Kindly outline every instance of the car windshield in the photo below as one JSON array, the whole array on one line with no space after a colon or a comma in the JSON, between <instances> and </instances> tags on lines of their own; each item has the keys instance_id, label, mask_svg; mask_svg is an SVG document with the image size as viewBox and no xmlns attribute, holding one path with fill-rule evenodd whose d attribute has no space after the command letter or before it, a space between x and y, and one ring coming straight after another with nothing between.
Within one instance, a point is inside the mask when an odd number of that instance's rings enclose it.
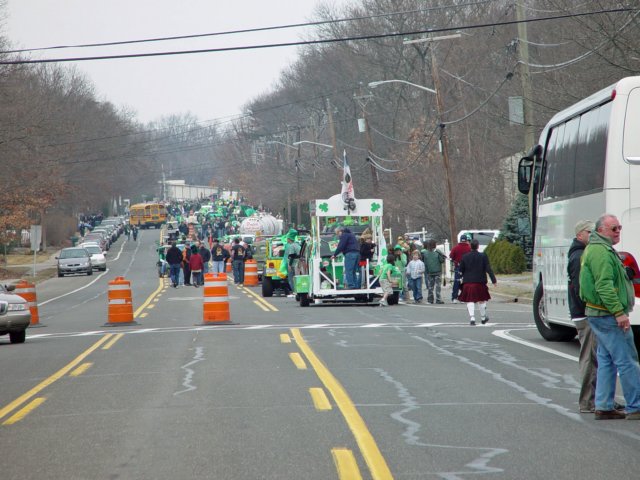
<instances>
[{"instance_id":1,"label":"car windshield","mask_svg":"<svg viewBox=\"0 0 640 480\"><path fill-rule=\"evenodd\" d=\"M82 247L86 250L91 254L102 254L102 250L97 246L84 246L86 247Z\"/></svg>"},{"instance_id":2,"label":"car windshield","mask_svg":"<svg viewBox=\"0 0 640 480\"><path fill-rule=\"evenodd\" d=\"M78 248L76 249L66 249L61 251L60 257L61 259L76 258L86 258L88 255L84 248Z\"/></svg>"}]
</instances>

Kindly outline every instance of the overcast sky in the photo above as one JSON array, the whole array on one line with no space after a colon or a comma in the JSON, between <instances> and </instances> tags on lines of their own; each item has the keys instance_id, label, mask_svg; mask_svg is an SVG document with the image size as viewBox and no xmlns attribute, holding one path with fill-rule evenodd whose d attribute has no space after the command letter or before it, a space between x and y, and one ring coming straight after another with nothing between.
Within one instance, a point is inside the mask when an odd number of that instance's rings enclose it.
<instances>
[{"instance_id":1,"label":"overcast sky","mask_svg":"<svg viewBox=\"0 0 640 480\"><path fill-rule=\"evenodd\" d=\"M226 31L298 23L309 21L319 0L20 0L8 0L8 16L5 26L6 34L16 47L24 48L130 40ZM296 46L266 49L131 59L80 62L64 65L76 65L94 84L99 98L134 111L139 121L148 122L167 115L191 112L201 120L221 119L241 112L242 105L261 93L269 91L279 77L279 72L296 59ZM33 53L33 58L52 58L200 49L299 41L304 30L299 28L205 38L97 48L65 49ZM347 4L349 0L330 0L333 5Z\"/></svg>"}]
</instances>

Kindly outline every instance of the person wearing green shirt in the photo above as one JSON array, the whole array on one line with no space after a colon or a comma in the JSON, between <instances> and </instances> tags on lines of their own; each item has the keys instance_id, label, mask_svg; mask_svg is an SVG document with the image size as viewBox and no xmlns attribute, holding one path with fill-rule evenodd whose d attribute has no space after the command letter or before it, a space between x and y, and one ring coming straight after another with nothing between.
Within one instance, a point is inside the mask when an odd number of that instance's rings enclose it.
<instances>
[{"instance_id":1,"label":"person wearing green shirt","mask_svg":"<svg viewBox=\"0 0 640 480\"><path fill-rule=\"evenodd\" d=\"M288 297L294 297L295 285L295 270L300 254L301 248L300 244L296 241L297 233L296 229L290 229L286 236L287 243L285 247L283 261L287 261L287 278L291 291Z\"/></svg>"},{"instance_id":2,"label":"person wearing green shirt","mask_svg":"<svg viewBox=\"0 0 640 480\"><path fill-rule=\"evenodd\" d=\"M383 296L380 302L379 301L379 306L383 307L388 306L388 296L393 294L392 281L392 275L397 272L397 268L394 264L396 258L394 254L388 254L385 263L381 266L380 275L379 279L380 285L383 291Z\"/></svg>"}]
</instances>

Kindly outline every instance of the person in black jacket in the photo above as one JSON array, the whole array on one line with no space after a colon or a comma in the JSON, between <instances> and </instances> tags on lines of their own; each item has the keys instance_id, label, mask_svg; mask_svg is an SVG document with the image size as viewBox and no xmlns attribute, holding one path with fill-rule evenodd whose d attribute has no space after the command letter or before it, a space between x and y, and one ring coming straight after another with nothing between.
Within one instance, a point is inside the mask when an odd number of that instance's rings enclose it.
<instances>
[{"instance_id":1,"label":"person in black jacket","mask_svg":"<svg viewBox=\"0 0 640 480\"><path fill-rule=\"evenodd\" d=\"M580 343L579 364L581 379L581 385L579 397L579 408L581 413L591 413L595 411L595 397L597 366L596 350L597 346L596 338L590 327L585 314L585 304L579 295L580 289L579 279L581 264L581 257L588 242L591 231L595 229L595 225L593 221L580 220L575 227L575 237L568 251L568 296L570 315L576 326Z\"/></svg>"},{"instance_id":2,"label":"person in black jacket","mask_svg":"<svg viewBox=\"0 0 640 480\"><path fill-rule=\"evenodd\" d=\"M170 277L173 287L176 288L178 284L181 266L182 258L182 253L176 245L175 241L171 243L171 247L167 251L165 259L169 265L170 271Z\"/></svg>"},{"instance_id":3,"label":"person in black jacket","mask_svg":"<svg viewBox=\"0 0 640 480\"><path fill-rule=\"evenodd\" d=\"M458 298L462 302L467 303L467 307L470 317L470 325L476 325L474 313L475 303L478 303L482 324L486 324L489 320L486 312L487 306L487 301L491 298L487 286L487 275L489 275L494 286L497 282L496 278L491 268L487 255L478 251L479 242L475 239L470 242L471 251L463 256L458 267L462 277L463 286L462 291Z\"/></svg>"}]
</instances>

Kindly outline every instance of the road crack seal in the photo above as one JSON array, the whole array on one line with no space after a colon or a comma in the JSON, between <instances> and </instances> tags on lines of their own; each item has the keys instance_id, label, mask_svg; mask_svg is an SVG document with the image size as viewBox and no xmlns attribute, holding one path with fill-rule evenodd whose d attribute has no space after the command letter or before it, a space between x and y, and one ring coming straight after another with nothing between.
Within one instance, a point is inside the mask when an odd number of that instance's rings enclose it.
<instances>
[{"instance_id":1,"label":"road crack seal","mask_svg":"<svg viewBox=\"0 0 640 480\"><path fill-rule=\"evenodd\" d=\"M471 447L451 445L433 444L421 442L418 433L422 427L421 423L405 418L405 415L420 408L416 399L402 383L396 380L387 372L379 368L374 369L385 381L390 383L396 388L398 396L404 408L391 414L392 418L405 426L406 428L403 434L405 441L408 445L421 447L466 450L480 450L485 452L465 465L470 471L444 472L438 472L436 475L445 480L462 480L459 475L474 474L499 473L503 472L503 469L488 466L488 463L495 457L501 454L508 453L507 449L487 447Z\"/></svg>"},{"instance_id":2,"label":"road crack seal","mask_svg":"<svg viewBox=\"0 0 640 480\"><path fill-rule=\"evenodd\" d=\"M197 387L192 384L192 380L195 373L190 367L204 360L204 347L195 347L195 354L192 361L182 366L181 369L185 370L185 375L183 380L182 385L184 389L176 392L172 395L177 396L197 389Z\"/></svg>"}]
</instances>

